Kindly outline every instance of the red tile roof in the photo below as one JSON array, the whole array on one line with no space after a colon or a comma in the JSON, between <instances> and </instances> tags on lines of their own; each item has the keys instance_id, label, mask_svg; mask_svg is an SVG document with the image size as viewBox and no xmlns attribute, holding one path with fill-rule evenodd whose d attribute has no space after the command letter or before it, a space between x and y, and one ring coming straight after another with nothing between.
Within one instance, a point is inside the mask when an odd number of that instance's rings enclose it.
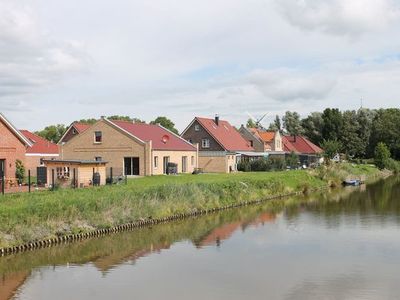
<instances>
[{"instance_id":1,"label":"red tile roof","mask_svg":"<svg viewBox=\"0 0 400 300\"><path fill-rule=\"evenodd\" d=\"M295 136L297 137L289 136L283 136L282 139L284 146L284 150L290 152L294 152L304 154L319 154L323 152L321 148L314 144L306 138L302 136Z\"/></svg>"},{"instance_id":2,"label":"red tile roof","mask_svg":"<svg viewBox=\"0 0 400 300\"><path fill-rule=\"evenodd\" d=\"M216 125L215 120L213 119L196 117L196 119L203 128L207 130L209 134L211 134L216 141L227 151L254 151L254 148L249 145L248 141L246 141L234 127L228 122L223 120L219 120L219 125Z\"/></svg>"},{"instance_id":3,"label":"red tile roof","mask_svg":"<svg viewBox=\"0 0 400 300\"><path fill-rule=\"evenodd\" d=\"M32 147L28 147L26 153L35 154L59 154L59 146L35 134L27 130L20 130L20 131L33 145Z\"/></svg>"},{"instance_id":4,"label":"red tile roof","mask_svg":"<svg viewBox=\"0 0 400 300\"><path fill-rule=\"evenodd\" d=\"M153 149L158 150L167 150L190 151L196 151L196 147L191 144L185 140L159 125L146 124L142 123L135 123L128 121L107 120L109 121L133 135L143 141L152 141L152 145ZM162 139L166 136L166 140Z\"/></svg>"},{"instance_id":5,"label":"red tile roof","mask_svg":"<svg viewBox=\"0 0 400 300\"><path fill-rule=\"evenodd\" d=\"M75 129L79 132L77 133L81 133L90 127L91 125L83 123L75 122L71 125L75 127Z\"/></svg>"}]
</instances>

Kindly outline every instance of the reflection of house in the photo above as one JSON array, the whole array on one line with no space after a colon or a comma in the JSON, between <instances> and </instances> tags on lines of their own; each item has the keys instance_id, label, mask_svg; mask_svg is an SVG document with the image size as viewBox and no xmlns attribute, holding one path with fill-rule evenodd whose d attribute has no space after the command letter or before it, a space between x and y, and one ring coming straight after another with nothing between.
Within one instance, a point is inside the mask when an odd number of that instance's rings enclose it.
<instances>
[{"instance_id":1,"label":"reflection of house","mask_svg":"<svg viewBox=\"0 0 400 300\"><path fill-rule=\"evenodd\" d=\"M3 183L1 182L3 174L5 179L4 187L6 188L10 185L16 185L16 160L19 160L24 163L25 161L25 154L28 148L32 146L32 142L30 141L17 129L0 113L0 192L3 185Z\"/></svg>"},{"instance_id":2,"label":"reflection of house","mask_svg":"<svg viewBox=\"0 0 400 300\"><path fill-rule=\"evenodd\" d=\"M62 145L72 139L73 137L78 135L83 132L91 126L88 124L76 122L75 122L70 125L70 126L66 131L59 141L58 144Z\"/></svg>"},{"instance_id":3,"label":"reflection of house","mask_svg":"<svg viewBox=\"0 0 400 300\"><path fill-rule=\"evenodd\" d=\"M104 118L69 140L61 146L61 159L96 160L100 161L103 160L108 162L107 167L113 167L113 175L154 175L166 173L169 162L178 164L178 173L191 173L197 166L197 148L185 140L160 125L153 125L128 121L117 121Z\"/></svg>"},{"instance_id":4,"label":"reflection of house","mask_svg":"<svg viewBox=\"0 0 400 300\"><path fill-rule=\"evenodd\" d=\"M288 153L294 152L298 155L300 160L301 164L310 165L310 164L320 162L321 158L320 157L323 151L321 148L314 144L306 138L302 136L283 136L284 150Z\"/></svg>"},{"instance_id":5,"label":"reflection of house","mask_svg":"<svg viewBox=\"0 0 400 300\"><path fill-rule=\"evenodd\" d=\"M214 119L196 117L183 132L181 136L190 142L199 145L199 167L203 169L206 172L216 172L225 173L235 171L237 162L236 157L239 152L254 152L254 149L239 133L230 123L224 120L220 120L217 115Z\"/></svg>"},{"instance_id":6,"label":"reflection of house","mask_svg":"<svg viewBox=\"0 0 400 300\"><path fill-rule=\"evenodd\" d=\"M29 272L21 272L17 273L14 273L10 275L7 275L0 277L0 299L5 299L3 300L12 299L15 295L15 294L19 287L21 287L24 283L29 275Z\"/></svg>"},{"instance_id":7,"label":"reflection of house","mask_svg":"<svg viewBox=\"0 0 400 300\"><path fill-rule=\"evenodd\" d=\"M270 151L277 152L283 151L282 137L279 131L270 131L262 130L255 128L247 128L242 125L239 131L242 136L245 140L249 141L250 145L254 147L257 152L266 152Z\"/></svg>"},{"instance_id":8,"label":"reflection of house","mask_svg":"<svg viewBox=\"0 0 400 300\"><path fill-rule=\"evenodd\" d=\"M20 132L32 143L32 147L27 148L25 155L25 167L27 170L31 170L31 176L37 176L37 167L43 165L43 160L46 159L59 158L59 146L31 132L27 130L21 130Z\"/></svg>"}]
</instances>

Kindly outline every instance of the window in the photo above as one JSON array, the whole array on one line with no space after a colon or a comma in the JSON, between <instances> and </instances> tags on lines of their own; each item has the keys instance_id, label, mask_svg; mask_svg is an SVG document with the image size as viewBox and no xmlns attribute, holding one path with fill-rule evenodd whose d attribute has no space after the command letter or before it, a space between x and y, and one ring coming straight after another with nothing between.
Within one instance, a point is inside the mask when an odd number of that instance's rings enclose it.
<instances>
[{"instance_id":1,"label":"window","mask_svg":"<svg viewBox=\"0 0 400 300\"><path fill-rule=\"evenodd\" d=\"M191 164L193 167L195 163L194 156L191 156Z\"/></svg>"},{"instance_id":2,"label":"window","mask_svg":"<svg viewBox=\"0 0 400 300\"><path fill-rule=\"evenodd\" d=\"M210 146L210 140L208 139L202 139L202 148L209 148Z\"/></svg>"},{"instance_id":3,"label":"window","mask_svg":"<svg viewBox=\"0 0 400 300\"><path fill-rule=\"evenodd\" d=\"M196 124L194 127L195 131L198 131L196 132L200 131L200 125Z\"/></svg>"},{"instance_id":4,"label":"window","mask_svg":"<svg viewBox=\"0 0 400 300\"><path fill-rule=\"evenodd\" d=\"M102 161L102 157L95 157L95 161Z\"/></svg>"},{"instance_id":5,"label":"window","mask_svg":"<svg viewBox=\"0 0 400 300\"><path fill-rule=\"evenodd\" d=\"M95 131L95 143L101 143L102 141L102 132L100 131Z\"/></svg>"},{"instance_id":6,"label":"window","mask_svg":"<svg viewBox=\"0 0 400 300\"><path fill-rule=\"evenodd\" d=\"M187 156L183 156L182 159L182 173L186 173L187 171Z\"/></svg>"},{"instance_id":7,"label":"window","mask_svg":"<svg viewBox=\"0 0 400 300\"><path fill-rule=\"evenodd\" d=\"M70 168L68 167L57 167L56 170L57 178L60 179L65 179L69 178L70 174Z\"/></svg>"},{"instance_id":8,"label":"window","mask_svg":"<svg viewBox=\"0 0 400 300\"><path fill-rule=\"evenodd\" d=\"M158 156L155 156L154 159L154 168L158 168Z\"/></svg>"},{"instance_id":9,"label":"window","mask_svg":"<svg viewBox=\"0 0 400 300\"><path fill-rule=\"evenodd\" d=\"M250 142L250 146L253 147L253 140L248 141Z\"/></svg>"},{"instance_id":10,"label":"window","mask_svg":"<svg viewBox=\"0 0 400 300\"><path fill-rule=\"evenodd\" d=\"M72 133L74 136L77 132L75 128L72 128Z\"/></svg>"}]
</instances>

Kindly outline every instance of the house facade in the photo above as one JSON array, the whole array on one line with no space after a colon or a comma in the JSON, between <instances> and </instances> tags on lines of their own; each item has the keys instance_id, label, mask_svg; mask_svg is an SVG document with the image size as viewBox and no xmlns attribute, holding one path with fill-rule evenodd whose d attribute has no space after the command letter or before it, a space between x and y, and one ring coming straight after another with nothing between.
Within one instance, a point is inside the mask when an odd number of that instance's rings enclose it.
<instances>
[{"instance_id":1,"label":"house facade","mask_svg":"<svg viewBox=\"0 0 400 300\"><path fill-rule=\"evenodd\" d=\"M321 163L323 160L321 156L324 150L319 147L303 136L283 136L282 140L283 142L285 152L288 153L294 152L299 156L300 164L303 165L309 166L316 163Z\"/></svg>"},{"instance_id":2,"label":"house facade","mask_svg":"<svg viewBox=\"0 0 400 300\"><path fill-rule=\"evenodd\" d=\"M0 178L4 177L4 182L0 179L0 189L9 187L17 184L16 175L16 161L19 160L23 163L25 162L25 155L27 148L31 147L33 144L0 113Z\"/></svg>"},{"instance_id":3,"label":"house facade","mask_svg":"<svg viewBox=\"0 0 400 300\"><path fill-rule=\"evenodd\" d=\"M279 131L268 131L255 128L247 128L242 125L239 130L239 131L243 138L249 142L254 148L258 152L280 152L284 151L283 147L282 136Z\"/></svg>"},{"instance_id":4,"label":"house facade","mask_svg":"<svg viewBox=\"0 0 400 300\"><path fill-rule=\"evenodd\" d=\"M254 148L239 133L230 123L224 120L220 120L218 116L213 119L196 117L183 132L181 135L184 139L192 143L199 145L199 166L204 172L225 173L236 171L237 159L238 152L253 152Z\"/></svg>"},{"instance_id":5,"label":"house facade","mask_svg":"<svg viewBox=\"0 0 400 300\"><path fill-rule=\"evenodd\" d=\"M55 159L59 158L59 152L60 150L58 145L51 142L27 130L20 130L21 133L31 142L32 146L27 148L25 154L25 161L24 165L26 170L31 170L31 176L37 177L37 167L44 166L43 160L48 159Z\"/></svg>"},{"instance_id":6,"label":"house facade","mask_svg":"<svg viewBox=\"0 0 400 300\"><path fill-rule=\"evenodd\" d=\"M178 168L178 173L192 173L198 164L197 148L185 140L168 130L159 125L154 125L139 123L135 123L128 121L117 121L103 118L62 145L60 155L61 159L93 160L102 161L108 161L107 168L112 168L114 175L142 176L166 174L168 163L176 163Z\"/></svg>"}]
</instances>

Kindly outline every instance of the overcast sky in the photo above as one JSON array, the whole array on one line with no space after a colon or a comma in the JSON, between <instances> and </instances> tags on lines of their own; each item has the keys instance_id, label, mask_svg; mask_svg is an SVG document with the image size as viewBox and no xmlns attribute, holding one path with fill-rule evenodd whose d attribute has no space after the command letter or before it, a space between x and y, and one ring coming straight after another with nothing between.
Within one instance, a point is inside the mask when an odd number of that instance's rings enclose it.
<instances>
[{"instance_id":1,"label":"overcast sky","mask_svg":"<svg viewBox=\"0 0 400 300\"><path fill-rule=\"evenodd\" d=\"M302 115L328 107L337 107L341 109L358 109L362 98L364 107L400 107L400 1L382 0L215 0L209 1L179 0L113 0L0 0L0 111L18 127L35 130L54 123L68 124L77 119L116 114L128 115L149 121L162 114L171 118L181 131L195 115L212 117L215 113L237 125L246 122L249 113L257 117L268 112L267 124L276 114L281 114L288 110L296 110Z\"/></svg>"}]
</instances>

